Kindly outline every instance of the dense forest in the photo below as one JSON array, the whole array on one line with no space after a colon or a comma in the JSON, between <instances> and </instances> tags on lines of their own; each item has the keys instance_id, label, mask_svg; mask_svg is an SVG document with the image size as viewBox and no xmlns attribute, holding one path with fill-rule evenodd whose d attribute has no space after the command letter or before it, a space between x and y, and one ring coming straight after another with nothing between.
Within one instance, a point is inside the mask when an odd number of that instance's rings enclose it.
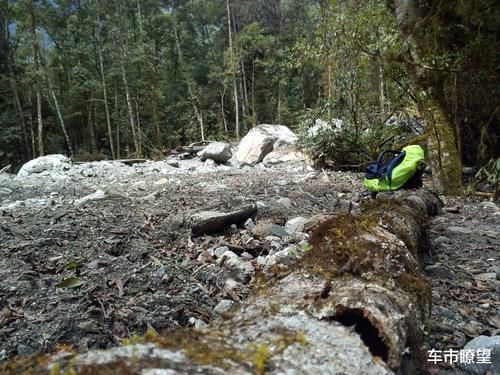
<instances>
[{"instance_id":1,"label":"dense forest","mask_svg":"<svg viewBox=\"0 0 500 375\"><path fill-rule=\"evenodd\" d=\"M179 145L199 141L221 139L229 141L239 140L253 126L260 123L280 123L300 132L319 119L338 125L333 119L340 119L342 126L318 145L305 135L302 144L315 152L319 146L337 164L361 163L383 146L401 146L388 123L424 122L426 132L409 141L427 141L437 189L449 191L460 188L460 164L479 167L498 155L500 133L498 95L500 12L497 1L321 0L3 0L0 5L0 164L19 164L34 157L51 153L64 153L79 159L139 157L158 157Z\"/></svg>"}]
</instances>

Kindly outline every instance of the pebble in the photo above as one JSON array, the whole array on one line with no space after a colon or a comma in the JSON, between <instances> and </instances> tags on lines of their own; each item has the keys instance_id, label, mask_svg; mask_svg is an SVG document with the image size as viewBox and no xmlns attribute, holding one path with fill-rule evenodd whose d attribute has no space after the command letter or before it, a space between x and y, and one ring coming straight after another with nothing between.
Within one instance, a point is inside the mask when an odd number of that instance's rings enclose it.
<instances>
[{"instance_id":1,"label":"pebble","mask_svg":"<svg viewBox=\"0 0 500 375\"><path fill-rule=\"evenodd\" d=\"M452 279L453 277L453 272L439 264L435 264L425 267L425 269L426 273L431 277L441 279Z\"/></svg>"},{"instance_id":2,"label":"pebble","mask_svg":"<svg viewBox=\"0 0 500 375\"><path fill-rule=\"evenodd\" d=\"M293 205L292 201L288 198L281 198L277 200L277 202L285 207L285 208L290 209L291 209Z\"/></svg>"},{"instance_id":3,"label":"pebble","mask_svg":"<svg viewBox=\"0 0 500 375\"><path fill-rule=\"evenodd\" d=\"M214 312L218 314L222 314L228 311L233 307L234 303L232 300L222 300L215 306L214 311Z\"/></svg>"}]
</instances>

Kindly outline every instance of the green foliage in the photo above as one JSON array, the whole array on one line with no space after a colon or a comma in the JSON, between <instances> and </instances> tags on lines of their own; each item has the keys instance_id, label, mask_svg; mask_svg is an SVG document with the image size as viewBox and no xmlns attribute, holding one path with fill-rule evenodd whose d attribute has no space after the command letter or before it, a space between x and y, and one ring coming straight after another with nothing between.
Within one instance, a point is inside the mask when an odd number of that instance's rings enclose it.
<instances>
[{"instance_id":1,"label":"green foliage","mask_svg":"<svg viewBox=\"0 0 500 375\"><path fill-rule=\"evenodd\" d=\"M485 165L479 169L474 178L471 184L469 185L467 190L470 192L475 190L477 186L481 183L487 183L493 187L493 196L495 200L499 199L500 195L500 158L495 158L497 159L492 159Z\"/></svg>"}]
</instances>

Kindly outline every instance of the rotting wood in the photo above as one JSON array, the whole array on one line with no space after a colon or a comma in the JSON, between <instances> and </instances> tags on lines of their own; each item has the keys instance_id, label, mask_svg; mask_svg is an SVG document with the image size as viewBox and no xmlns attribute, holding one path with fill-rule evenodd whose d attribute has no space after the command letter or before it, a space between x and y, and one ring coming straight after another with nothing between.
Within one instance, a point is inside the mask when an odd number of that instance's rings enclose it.
<instances>
[{"instance_id":1,"label":"rotting wood","mask_svg":"<svg viewBox=\"0 0 500 375\"><path fill-rule=\"evenodd\" d=\"M117 374L140 373L146 369L168 369L181 372L249 374L268 372L326 373L371 374L415 373L415 368L419 368L419 352L423 327L430 310L430 285L421 271L419 258L427 249L426 225L429 215L439 212L439 202L435 196L425 191L416 191L392 200L375 201L367 205L363 213L354 217L347 214L340 215L320 224L313 232L311 239L312 249L294 265L276 269L272 278L258 277L251 296L235 311L209 329L175 329L161 336L150 332L133 344L105 351L91 351L83 354L63 353L53 356L25 358L0 365L0 373L46 373L60 371L99 374Z\"/></svg>"}]
</instances>

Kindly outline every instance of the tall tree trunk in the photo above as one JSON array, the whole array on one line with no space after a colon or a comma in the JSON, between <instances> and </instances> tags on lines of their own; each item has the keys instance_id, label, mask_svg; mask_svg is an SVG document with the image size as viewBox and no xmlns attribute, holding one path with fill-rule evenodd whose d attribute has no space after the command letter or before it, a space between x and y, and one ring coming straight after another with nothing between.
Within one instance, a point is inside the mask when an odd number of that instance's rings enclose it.
<instances>
[{"instance_id":1,"label":"tall tree trunk","mask_svg":"<svg viewBox=\"0 0 500 375\"><path fill-rule=\"evenodd\" d=\"M120 137L120 122L119 115L118 94L116 88L115 90L114 97L115 113L116 133L116 155L119 160L121 158Z\"/></svg>"},{"instance_id":2,"label":"tall tree trunk","mask_svg":"<svg viewBox=\"0 0 500 375\"><path fill-rule=\"evenodd\" d=\"M122 80L124 87L126 99L129 120L130 128L131 128L135 151L135 156L138 158L142 157L141 148L138 132L137 132L135 123L133 107L132 106L132 101L130 95L127 77L125 68L126 54L124 50L125 46L121 42L120 49L120 65Z\"/></svg>"},{"instance_id":3,"label":"tall tree trunk","mask_svg":"<svg viewBox=\"0 0 500 375\"><path fill-rule=\"evenodd\" d=\"M60 124L69 152L69 156L72 157L74 154L72 145L68 134L66 128L59 105L56 94L49 76L46 71L45 74L49 86L49 90L53 99L56 111Z\"/></svg>"},{"instance_id":4,"label":"tall tree trunk","mask_svg":"<svg viewBox=\"0 0 500 375\"><path fill-rule=\"evenodd\" d=\"M237 86L236 69L234 58L233 44L232 41L231 20L231 16L229 4L229 0L226 0L227 13L228 33L229 44L230 54L230 65L233 78L233 91L235 107L235 135L238 142L240 139L240 134L239 113L239 106Z\"/></svg>"},{"instance_id":5,"label":"tall tree trunk","mask_svg":"<svg viewBox=\"0 0 500 375\"><path fill-rule=\"evenodd\" d=\"M226 123L225 112L224 102L225 94L225 88L220 92L221 104L221 113L223 125L224 129L226 134L228 134L227 121Z\"/></svg>"},{"instance_id":6,"label":"tall tree trunk","mask_svg":"<svg viewBox=\"0 0 500 375\"><path fill-rule=\"evenodd\" d=\"M20 152L22 161L30 158L30 150L28 140L26 122L24 116L24 112L20 101L16 83L16 76L14 70L13 53L11 44L10 31L9 8L7 3L0 7L1 12L0 17L0 57L4 57L0 61L0 68L3 62L7 70L8 79L13 99L14 108L19 120L21 140L21 148Z\"/></svg>"},{"instance_id":7,"label":"tall tree trunk","mask_svg":"<svg viewBox=\"0 0 500 375\"><path fill-rule=\"evenodd\" d=\"M379 65L379 96L380 116L380 120L382 125L385 120L385 99L384 86L383 69L382 65Z\"/></svg>"},{"instance_id":8,"label":"tall tree trunk","mask_svg":"<svg viewBox=\"0 0 500 375\"><path fill-rule=\"evenodd\" d=\"M135 101L136 111L136 116L137 130L137 134L139 145L141 145L141 153L142 151L142 134L140 118L139 105L139 97L137 97Z\"/></svg>"},{"instance_id":9,"label":"tall tree trunk","mask_svg":"<svg viewBox=\"0 0 500 375\"><path fill-rule=\"evenodd\" d=\"M41 75L40 68L40 50L38 42L38 38L36 30L36 21L35 16L34 5L31 1L28 7L28 11L30 15L31 23L31 37L35 75L36 104L37 112L37 122L38 152L39 156L44 156L43 128L42 113Z\"/></svg>"},{"instance_id":10,"label":"tall tree trunk","mask_svg":"<svg viewBox=\"0 0 500 375\"><path fill-rule=\"evenodd\" d=\"M241 80L243 85L242 90L241 90L243 94L244 102L245 107L244 114L248 114L249 110L248 90L247 85L245 68L243 60L241 60Z\"/></svg>"},{"instance_id":11,"label":"tall tree trunk","mask_svg":"<svg viewBox=\"0 0 500 375\"><path fill-rule=\"evenodd\" d=\"M33 121L33 118L31 110L27 112L29 128L30 132L31 144L31 157L33 160L36 156L36 139ZM32 109L32 103L31 96L28 96L28 108Z\"/></svg>"},{"instance_id":12,"label":"tall tree trunk","mask_svg":"<svg viewBox=\"0 0 500 375\"><path fill-rule=\"evenodd\" d=\"M254 126L258 124L258 114L256 106L255 87L255 59L252 59L252 83L251 87L252 107L252 111L253 123L252 125Z\"/></svg>"},{"instance_id":13,"label":"tall tree trunk","mask_svg":"<svg viewBox=\"0 0 500 375\"><path fill-rule=\"evenodd\" d=\"M113 159L116 159L117 157L115 150L113 136L112 127L109 108L108 104L107 89L107 84L104 70L102 53L101 48L101 44L100 46L99 40L96 35L96 47L98 56L99 64L99 68L101 79L101 83L102 87L105 112L107 128L108 138L109 143L112 156Z\"/></svg>"},{"instance_id":14,"label":"tall tree trunk","mask_svg":"<svg viewBox=\"0 0 500 375\"><path fill-rule=\"evenodd\" d=\"M429 33L423 21L429 17L423 11L424 3L420 3L416 0L394 0L397 24L400 33L410 47L410 57L409 68L412 78L419 93L419 108L426 121L428 137L428 146L430 155L434 186L436 190L449 194L460 193L462 184L461 165L453 123L447 112L444 95L443 82L447 73L425 64L425 60L431 61L435 51L429 43Z\"/></svg>"},{"instance_id":15,"label":"tall tree trunk","mask_svg":"<svg viewBox=\"0 0 500 375\"><path fill-rule=\"evenodd\" d=\"M196 94L195 87L193 80L185 74L184 60L176 25L175 19L175 15L174 15L172 24L174 33L176 47L177 51L182 74L186 82L188 90L189 98L192 103L193 109L200 127L201 141L204 142L205 140L204 128L203 117L203 113L198 103L198 98ZM172 9L176 10L175 9L173 0L171 0Z\"/></svg>"}]
</instances>

